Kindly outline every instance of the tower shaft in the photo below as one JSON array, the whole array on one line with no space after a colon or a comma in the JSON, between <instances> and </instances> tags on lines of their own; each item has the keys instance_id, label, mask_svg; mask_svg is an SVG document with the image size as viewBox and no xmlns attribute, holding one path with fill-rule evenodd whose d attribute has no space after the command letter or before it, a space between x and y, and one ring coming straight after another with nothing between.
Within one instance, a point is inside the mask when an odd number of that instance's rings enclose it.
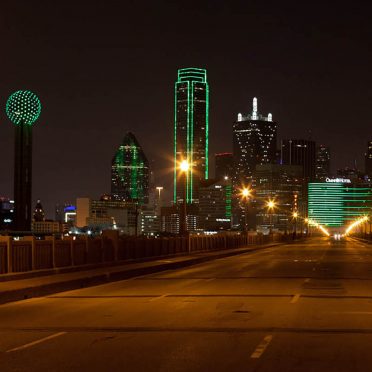
<instances>
[{"instance_id":1,"label":"tower shaft","mask_svg":"<svg viewBox=\"0 0 372 372\"><path fill-rule=\"evenodd\" d=\"M31 204L32 182L32 126L23 122L15 126L15 151L14 174L14 190L15 212L15 230L22 231L31 231Z\"/></svg>"}]
</instances>

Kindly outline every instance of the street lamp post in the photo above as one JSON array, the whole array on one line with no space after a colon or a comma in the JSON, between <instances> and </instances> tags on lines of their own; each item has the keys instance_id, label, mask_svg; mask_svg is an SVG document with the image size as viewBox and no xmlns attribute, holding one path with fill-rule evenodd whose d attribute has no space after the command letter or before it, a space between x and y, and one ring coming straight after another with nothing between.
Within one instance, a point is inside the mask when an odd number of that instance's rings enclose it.
<instances>
[{"instance_id":1,"label":"street lamp post","mask_svg":"<svg viewBox=\"0 0 372 372\"><path fill-rule=\"evenodd\" d=\"M186 235L187 231L187 173L189 170L189 164L187 160L183 160L180 165L180 169L183 175L184 179L183 205L182 222L182 227L181 234Z\"/></svg>"},{"instance_id":2,"label":"street lamp post","mask_svg":"<svg viewBox=\"0 0 372 372\"><path fill-rule=\"evenodd\" d=\"M296 211L293 213L294 225L294 238L296 238L297 232L297 221L298 213Z\"/></svg>"},{"instance_id":3,"label":"street lamp post","mask_svg":"<svg viewBox=\"0 0 372 372\"><path fill-rule=\"evenodd\" d=\"M276 205L275 201L271 199L269 201L268 199L266 206L269 212L270 220L270 232L269 230L270 236L272 233L273 222L272 219L273 210L275 209Z\"/></svg>"},{"instance_id":4,"label":"street lamp post","mask_svg":"<svg viewBox=\"0 0 372 372\"><path fill-rule=\"evenodd\" d=\"M304 218L306 219L304 220L306 225L306 236L309 236L310 234L309 228L310 230L309 220L308 218Z\"/></svg>"},{"instance_id":5,"label":"street lamp post","mask_svg":"<svg viewBox=\"0 0 372 372\"><path fill-rule=\"evenodd\" d=\"M244 201L244 208L245 220L244 231L247 232L248 232L248 206L249 198L251 194L251 190L248 188L243 188L241 194Z\"/></svg>"}]
</instances>

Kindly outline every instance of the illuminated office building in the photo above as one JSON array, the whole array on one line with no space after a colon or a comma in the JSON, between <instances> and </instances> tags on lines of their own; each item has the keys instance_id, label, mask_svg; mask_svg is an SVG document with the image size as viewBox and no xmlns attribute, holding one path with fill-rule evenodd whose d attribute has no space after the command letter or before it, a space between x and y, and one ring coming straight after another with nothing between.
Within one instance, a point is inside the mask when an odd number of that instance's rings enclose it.
<instances>
[{"instance_id":1,"label":"illuminated office building","mask_svg":"<svg viewBox=\"0 0 372 372\"><path fill-rule=\"evenodd\" d=\"M256 219L257 229L263 231L271 228L283 231L290 231L293 226L292 214L296 212L303 217L305 214L304 206L302 202L303 190L302 167L297 165L266 164L256 166L254 190L255 190L255 199L252 205L251 211L256 213ZM276 208L271 211L267 210L267 200L275 200ZM251 215L249 220L252 221Z\"/></svg>"},{"instance_id":2,"label":"illuminated office building","mask_svg":"<svg viewBox=\"0 0 372 372\"><path fill-rule=\"evenodd\" d=\"M341 227L347 225L356 218L368 214L372 207L372 188L366 185L360 184L353 184L350 179L336 178L338 179L328 179L328 182L320 183L308 183L308 218L322 225L330 227Z\"/></svg>"},{"instance_id":3,"label":"illuminated office building","mask_svg":"<svg viewBox=\"0 0 372 372\"><path fill-rule=\"evenodd\" d=\"M11 229L14 219L14 201L9 199L9 198L4 197L0 197L0 230L7 230Z\"/></svg>"},{"instance_id":4,"label":"illuminated office building","mask_svg":"<svg viewBox=\"0 0 372 372\"><path fill-rule=\"evenodd\" d=\"M174 134L174 203L184 199L184 189L186 186L186 197L187 203L192 203L198 201L198 191L200 180L208 179L209 166L208 163L208 133L209 89L207 79L207 73L205 69L193 68L184 68L178 70L178 78L175 84L175 111ZM190 165L186 179L179 169L179 164L185 159Z\"/></svg>"},{"instance_id":5,"label":"illuminated office building","mask_svg":"<svg viewBox=\"0 0 372 372\"><path fill-rule=\"evenodd\" d=\"M326 179L327 178L331 176L330 161L330 151L329 147L323 145L319 145L316 149L316 163L315 176L317 181L325 181Z\"/></svg>"},{"instance_id":6,"label":"illuminated office building","mask_svg":"<svg viewBox=\"0 0 372 372\"><path fill-rule=\"evenodd\" d=\"M251 183L253 174L257 165L271 163L275 162L276 155L277 135L277 125L272 118L272 114L269 113L267 117L260 115L257 108L257 98L253 98L253 109L251 114L246 115L238 114L237 120L233 125L233 160L234 168L233 183L235 189L247 184Z\"/></svg>"},{"instance_id":7,"label":"illuminated office building","mask_svg":"<svg viewBox=\"0 0 372 372\"><path fill-rule=\"evenodd\" d=\"M202 181L199 191L199 208L200 228L206 230L214 230L214 231L226 229L230 229L232 221L232 189L231 180L227 179L218 180L212 179Z\"/></svg>"},{"instance_id":8,"label":"illuminated office building","mask_svg":"<svg viewBox=\"0 0 372 372\"><path fill-rule=\"evenodd\" d=\"M258 165L268 164L276 162L277 130L277 125L273 120L272 114L269 113L267 118L258 113L257 98L253 98L253 109L251 114L244 115L239 113L236 121L233 125L233 196L233 225L236 227L242 226L244 220L243 215L245 210L239 202L239 192L242 187L246 187L252 184L255 170ZM253 222L248 224L252 227Z\"/></svg>"},{"instance_id":9,"label":"illuminated office building","mask_svg":"<svg viewBox=\"0 0 372 372\"><path fill-rule=\"evenodd\" d=\"M287 140L283 140L281 144L281 163L289 165L301 165L303 168L303 177L306 182L310 182L315 180L316 168L316 146L315 142L311 140L293 139L289 139Z\"/></svg>"},{"instance_id":10,"label":"illuminated office building","mask_svg":"<svg viewBox=\"0 0 372 372\"><path fill-rule=\"evenodd\" d=\"M112 160L111 177L111 193L114 200L118 200L130 202L137 202L140 204L147 204L149 197L149 163L142 149L134 135L129 132L125 136L121 144L115 154Z\"/></svg>"},{"instance_id":11,"label":"illuminated office building","mask_svg":"<svg viewBox=\"0 0 372 372\"><path fill-rule=\"evenodd\" d=\"M37 202L34 210L33 217L33 221L38 222L44 221L45 219L45 214L40 200L37 200Z\"/></svg>"},{"instance_id":12,"label":"illuminated office building","mask_svg":"<svg viewBox=\"0 0 372 372\"><path fill-rule=\"evenodd\" d=\"M372 178L372 141L369 141L367 144L367 151L365 155L365 172L371 180Z\"/></svg>"},{"instance_id":13,"label":"illuminated office building","mask_svg":"<svg viewBox=\"0 0 372 372\"><path fill-rule=\"evenodd\" d=\"M233 153L225 152L223 153L216 153L215 156L215 179L219 180L226 179L226 178L231 179L233 174Z\"/></svg>"},{"instance_id":14,"label":"illuminated office building","mask_svg":"<svg viewBox=\"0 0 372 372\"><path fill-rule=\"evenodd\" d=\"M125 201L102 198L99 200L93 200L89 198L77 198L76 205L76 226L80 228L86 227L99 230L114 229L125 235L139 235L141 231L141 207L139 207L137 203Z\"/></svg>"}]
</instances>

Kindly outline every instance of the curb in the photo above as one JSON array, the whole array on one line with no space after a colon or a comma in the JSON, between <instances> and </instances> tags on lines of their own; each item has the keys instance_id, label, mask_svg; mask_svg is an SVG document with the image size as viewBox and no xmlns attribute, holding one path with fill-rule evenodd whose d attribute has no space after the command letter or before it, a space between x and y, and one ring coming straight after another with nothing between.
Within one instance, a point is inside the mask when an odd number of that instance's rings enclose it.
<instances>
[{"instance_id":1,"label":"curb","mask_svg":"<svg viewBox=\"0 0 372 372\"><path fill-rule=\"evenodd\" d=\"M260 246L232 251L222 252L218 254L209 256L195 257L181 261L162 263L151 266L136 268L123 267L122 270L115 270L115 266L107 267L108 271L103 273L93 274L87 272L85 277L70 279L66 278L66 280L58 282L41 284L35 286L5 291L0 294L0 305L6 303L18 301L36 297L40 297L51 294L65 291L84 288L93 286L127 279L139 276L152 274L168 270L178 269L218 259L243 254L281 245L287 243L271 243L264 246Z\"/></svg>"}]
</instances>

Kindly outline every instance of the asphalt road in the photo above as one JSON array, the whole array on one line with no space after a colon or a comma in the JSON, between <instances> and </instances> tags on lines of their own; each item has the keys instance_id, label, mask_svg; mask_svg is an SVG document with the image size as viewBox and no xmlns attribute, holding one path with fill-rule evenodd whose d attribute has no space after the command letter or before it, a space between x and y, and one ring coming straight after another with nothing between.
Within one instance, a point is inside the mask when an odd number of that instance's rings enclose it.
<instances>
[{"instance_id":1,"label":"asphalt road","mask_svg":"<svg viewBox=\"0 0 372 372\"><path fill-rule=\"evenodd\" d=\"M346 244L332 245L327 239L314 238L305 242L274 247L237 256L216 260L184 269L171 271L59 294L7 304L0 306L0 371L230 371L338 371L372 371L372 247L350 239Z\"/></svg>"}]
</instances>

